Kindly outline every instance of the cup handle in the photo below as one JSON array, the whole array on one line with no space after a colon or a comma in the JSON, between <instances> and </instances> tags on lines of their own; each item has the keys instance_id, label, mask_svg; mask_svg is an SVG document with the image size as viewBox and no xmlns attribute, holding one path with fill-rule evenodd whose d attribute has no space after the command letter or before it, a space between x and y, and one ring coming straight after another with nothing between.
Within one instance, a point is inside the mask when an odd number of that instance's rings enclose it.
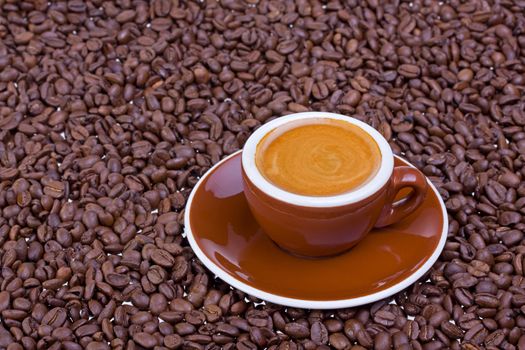
<instances>
[{"instance_id":1,"label":"cup handle","mask_svg":"<svg viewBox=\"0 0 525 350\"><path fill-rule=\"evenodd\" d=\"M386 203L375 226L379 228L393 224L399 221L411 213L419 207L423 201L428 187L426 178L420 171L414 168L406 166L400 166L394 168L390 184L388 189ZM396 201L395 200L397 193L402 189L407 187L412 188L411 193L407 196Z\"/></svg>"}]
</instances>

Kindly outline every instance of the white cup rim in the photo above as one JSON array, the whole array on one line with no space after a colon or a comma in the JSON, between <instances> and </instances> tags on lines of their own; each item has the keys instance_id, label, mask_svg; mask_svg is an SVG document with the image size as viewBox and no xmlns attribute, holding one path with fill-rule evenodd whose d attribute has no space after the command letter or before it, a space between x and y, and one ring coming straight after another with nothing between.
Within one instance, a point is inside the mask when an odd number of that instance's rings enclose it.
<instances>
[{"instance_id":1,"label":"white cup rim","mask_svg":"<svg viewBox=\"0 0 525 350\"><path fill-rule=\"evenodd\" d=\"M312 207L333 207L351 204L359 202L371 196L379 191L389 180L392 174L394 165L394 158L390 146L384 137L377 131L367 124L357 119L339 114L324 112L302 112L288 115L275 119L259 127L247 140L242 153L242 166L248 178L256 187L267 195L272 197L280 201L299 206ZM358 126L374 139L380 149L381 157L381 163L379 169L372 179L362 186L350 192L332 196L308 196L291 193L280 188L268 181L260 172L255 163L255 157L257 146L264 136L276 128L288 123L305 119L332 119L345 121L351 124Z\"/></svg>"}]
</instances>

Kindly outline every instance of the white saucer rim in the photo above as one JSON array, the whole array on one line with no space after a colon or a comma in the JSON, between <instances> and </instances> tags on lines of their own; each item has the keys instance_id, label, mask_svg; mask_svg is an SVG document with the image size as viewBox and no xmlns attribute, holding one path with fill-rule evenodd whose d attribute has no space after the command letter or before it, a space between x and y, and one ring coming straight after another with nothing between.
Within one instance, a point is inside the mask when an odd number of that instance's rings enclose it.
<instances>
[{"instance_id":1,"label":"white saucer rim","mask_svg":"<svg viewBox=\"0 0 525 350\"><path fill-rule=\"evenodd\" d=\"M424 264L406 278L392 286L383 290L367 295L354 298L329 300L309 300L286 297L267 292L253 287L237 279L217 265L205 254L196 241L190 226L190 209L195 194L202 183L214 170L230 159L242 152L241 149L224 158L207 171L205 175L200 179L191 192L185 207L184 220L185 225L184 234L187 238L189 243L196 255L206 267L218 277L232 286L244 292L263 300L273 303L290 307L313 309L337 309L358 306L375 302L391 296L410 286L423 276L433 265L439 257L445 245L448 231L448 217L445 205L439 193L433 184L427 178L427 182L436 195L442 211L443 223L443 228L440 239L434 251ZM409 161L395 155L410 166L414 167Z\"/></svg>"}]
</instances>

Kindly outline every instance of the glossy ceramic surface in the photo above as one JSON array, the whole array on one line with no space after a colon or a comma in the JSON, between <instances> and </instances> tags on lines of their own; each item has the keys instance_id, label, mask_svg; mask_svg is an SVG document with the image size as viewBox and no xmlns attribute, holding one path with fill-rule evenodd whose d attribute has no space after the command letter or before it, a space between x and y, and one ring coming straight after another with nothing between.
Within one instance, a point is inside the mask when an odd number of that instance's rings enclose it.
<instances>
[{"instance_id":1,"label":"glossy ceramic surface","mask_svg":"<svg viewBox=\"0 0 525 350\"><path fill-rule=\"evenodd\" d=\"M241 158L240 151L219 163L204 176L194 189L187 204L185 217L187 237L196 254L211 271L233 286L262 299L289 306L313 308L332 308L356 306L382 299L407 287L425 273L436 260L444 245L448 223L443 203L432 184L420 208L402 221L382 229L375 229L356 246L346 253L331 258L315 259L298 258L285 252L275 245L263 232L252 216L244 197L241 176ZM404 161L396 158L396 165L409 165Z\"/></svg>"},{"instance_id":2,"label":"glossy ceramic surface","mask_svg":"<svg viewBox=\"0 0 525 350\"><path fill-rule=\"evenodd\" d=\"M422 173L415 168L404 166L395 166L390 181L382 188L372 195L358 202L334 207L312 207L298 206L275 199L255 186L247 176L242 168L242 179L245 198L253 216L266 234L280 247L299 256L318 257L326 257L336 255L346 251L360 242L372 230L374 226L381 227L389 225L399 221L417 209L424 199L427 191L426 179ZM396 194L404 188L412 188L410 195L396 201Z\"/></svg>"}]
</instances>

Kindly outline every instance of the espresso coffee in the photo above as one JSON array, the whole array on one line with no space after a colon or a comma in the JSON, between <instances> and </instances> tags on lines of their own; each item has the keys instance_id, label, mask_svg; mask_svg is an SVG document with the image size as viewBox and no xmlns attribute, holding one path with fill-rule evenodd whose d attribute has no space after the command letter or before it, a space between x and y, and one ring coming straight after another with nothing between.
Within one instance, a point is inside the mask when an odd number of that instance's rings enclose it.
<instances>
[{"instance_id":1,"label":"espresso coffee","mask_svg":"<svg viewBox=\"0 0 525 350\"><path fill-rule=\"evenodd\" d=\"M341 120L320 118L315 120L314 124L299 125L295 127L285 126L275 129L263 138L257 147L256 156L256 166L267 180L282 189L297 194L311 196L331 196L345 193L356 189L368 182L378 171L381 161L381 155L379 147L373 138L361 128L350 123Z\"/></svg>"}]
</instances>

